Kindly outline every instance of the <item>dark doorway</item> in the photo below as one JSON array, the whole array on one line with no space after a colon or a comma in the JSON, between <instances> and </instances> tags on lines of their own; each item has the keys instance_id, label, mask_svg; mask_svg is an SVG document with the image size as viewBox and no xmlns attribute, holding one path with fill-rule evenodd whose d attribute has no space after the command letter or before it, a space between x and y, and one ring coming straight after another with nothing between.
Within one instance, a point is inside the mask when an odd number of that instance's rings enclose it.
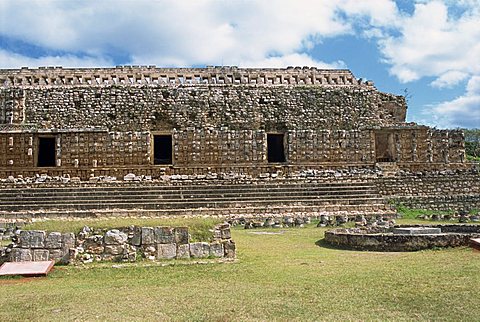
<instances>
[{"instance_id":1,"label":"dark doorway","mask_svg":"<svg viewBox=\"0 0 480 322\"><path fill-rule=\"evenodd\" d=\"M54 137L40 137L38 143L38 150L37 167L52 167L56 166L56 159L55 154L56 156L55 141L56 141Z\"/></svg>"},{"instance_id":2,"label":"dark doorway","mask_svg":"<svg viewBox=\"0 0 480 322\"><path fill-rule=\"evenodd\" d=\"M172 164L172 135L154 135L154 164Z\"/></svg>"},{"instance_id":3,"label":"dark doorway","mask_svg":"<svg viewBox=\"0 0 480 322\"><path fill-rule=\"evenodd\" d=\"M267 145L268 153L267 151L268 162L285 162L286 160L285 156L284 143L284 134L267 134Z\"/></svg>"},{"instance_id":4,"label":"dark doorway","mask_svg":"<svg viewBox=\"0 0 480 322\"><path fill-rule=\"evenodd\" d=\"M392 162L396 161L396 152L394 138L394 133L390 132L383 131L375 133L375 142L376 162Z\"/></svg>"}]
</instances>

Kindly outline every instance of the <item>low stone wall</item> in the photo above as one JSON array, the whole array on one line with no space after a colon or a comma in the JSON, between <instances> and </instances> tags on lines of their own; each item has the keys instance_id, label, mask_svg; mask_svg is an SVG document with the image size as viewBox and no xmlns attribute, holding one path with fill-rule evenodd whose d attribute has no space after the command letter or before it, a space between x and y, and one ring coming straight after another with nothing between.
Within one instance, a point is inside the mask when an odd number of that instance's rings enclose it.
<instances>
[{"instance_id":1,"label":"low stone wall","mask_svg":"<svg viewBox=\"0 0 480 322\"><path fill-rule=\"evenodd\" d=\"M410 208L442 211L464 209L469 210L476 209L480 209L480 171L473 169L466 171L421 172L415 173L405 173L390 177L380 177L375 180L379 193L387 199L394 203L399 203Z\"/></svg>"},{"instance_id":2,"label":"low stone wall","mask_svg":"<svg viewBox=\"0 0 480 322\"><path fill-rule=\"evenodd\" d=\"M426 227L440 228L443 232L439 234L417 235L392 234L390 230L379 228L364 228L336 229L325 232L325 241L331 245L360 250L381 251L415 251L440 247L449 247L468 246L471 238L480 238L480 225L430 225ZM419 225L403 225L398 227L419 227Z\"/></svg>"},{"instance_id":3,"label":"low stone wall","mask_svg":"<svg viewBox=\"0 0 480 322\"><path fill-rule=\"evenodd\" d=\"M229 224L221 224L214 227L212 239L208 242L191 242L188 227L139 227L133 226L125 228L113 229L105 231L101 230L95 230L85 227L76 236L72 233L49 232L36 230L29 231L25 230L18 232L13 238L13 243L3 250L3 260L12 262L54 260L58 263L105 261L134 261L144 258L152 260L200 258L234 258L236 253L235 244L231 237Z\"/></svg>"},{"instance_id":4,"label":"low stone wall","mask_svg":"<svg viewBox=\"0 0 480 322\"><path fill-rule=\"evenodd\" d=\"M392 199L396 204L400 204L412 209L421 209L437 211L447 211L451 210L455 211L461 209L472 210L476 210L480 209L480 194L475 195L454 195L450 196L448 195L438 196L440 195L432 196L403 196Z\"/></svg>"}]
</instances>

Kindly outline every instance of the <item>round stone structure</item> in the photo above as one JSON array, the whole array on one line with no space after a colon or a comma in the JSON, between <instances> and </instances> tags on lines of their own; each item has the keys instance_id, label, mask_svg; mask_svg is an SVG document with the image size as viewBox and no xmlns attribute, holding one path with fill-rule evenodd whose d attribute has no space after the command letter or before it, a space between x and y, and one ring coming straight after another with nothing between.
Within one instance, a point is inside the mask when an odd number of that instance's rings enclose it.
<instances>
[{"instance_id":1,"label":"round stone structure","mask_svg":"<svg viewBox=\"0 0 480 322\"><path fill-rule=\"evenodd\" d=\"M341 228L335 229L325 232L325 241L331 245L360 250L381 251L415 251L440 247L451 247L468 246L471 239L480 237L480 225L468 225L449 224L445 225L400 225L390 228L378 227L346 228Z\"/></svg>"}]
</instances>

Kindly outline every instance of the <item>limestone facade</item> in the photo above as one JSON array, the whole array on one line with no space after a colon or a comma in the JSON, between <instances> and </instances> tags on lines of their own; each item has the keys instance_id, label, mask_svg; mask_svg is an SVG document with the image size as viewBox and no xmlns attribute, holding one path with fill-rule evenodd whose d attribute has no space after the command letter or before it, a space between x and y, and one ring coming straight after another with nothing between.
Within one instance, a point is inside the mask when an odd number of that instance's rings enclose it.
<instances>
[{"instance_id":1,"label":"limestone facade","mask_svg":"<svg viewBox=\"0 0 480 322\"><path fill-rule=\"evenodd\" d=\"M277 168L303 169L307 168L374 167L377 162L395 162L400 168L420 170L459 168L465 167L463 133L459 131L444 131L405 122L407 106L404 97L379 92L372 83L356 79L349 70L322 70L313 68L261 69L245 69L234 67L181 68L126 67L98 69L74 69L52 68L0 70L0 176L19 175L31 176L36 173L65 174L87 178L92 174L121 176L130 172L157 177L164 174L184 174L231 171L245 173L267 172Z\"/></svg>"}]
</instances>

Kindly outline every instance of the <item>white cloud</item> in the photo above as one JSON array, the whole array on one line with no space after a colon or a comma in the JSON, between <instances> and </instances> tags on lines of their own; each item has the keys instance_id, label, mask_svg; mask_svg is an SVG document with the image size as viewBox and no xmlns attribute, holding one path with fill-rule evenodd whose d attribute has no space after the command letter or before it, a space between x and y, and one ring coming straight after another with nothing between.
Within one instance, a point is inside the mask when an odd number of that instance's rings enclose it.
<instances>
[{"instance_id":1,"label":"white cloud","mask_svg":"<svg viewBox=\"0 0 480 322\"><path fill-rule=\"evenodd\" d=\"M114 66L113 62L107 59L92 57L78 57L73 55L53 56L46 56L35 58L25 56L0 49L0 60L2 68L15 68L24 67L47 66L79 67L91 67Z\"/></svg>"},{"instance_id":2,"label":"white cloud","mask_svg":"<svg viewBox=\"0 0 480 322\"><path fill-rule=\"evenodd\" d=\"M431 83L432 86L438 88L447 88L452 87L456 85L460 82L468 77L468 74L464 72L460 71L448 71L436 79Z\"/></svg>"},{"instance_id":3,"label":"white cloud","mask_svg":"<svg viewBox=\"0 0 480 322\"><path fill-rule=\"evenodd\" d=\"M377 39L380 50L384 57L386 63L390 65L390 73L398 78L400 82L409 82L418 80L428 77L432 77L431 86L438 89L453 88L465 80L470 79L463 94L452 100L424 107L426 115L437 125L444 127L480 127L480 96L478 92L480 73L480 0L464 0L460 1L446 0L417 0L412 14L402 13L397 15L394 29L381 28L380 31L370 32L370 36Z\"/></svg>"},{"instance_id":4,"label":"white cloud","mask_svg":"<svg viewBox=\"0 0 480 322\"><path fill-rule=\"evenodd\" d=\"M254 64L261 62L276 64L280 61L305 63L324 64L302 54L305 49L327 37L352 32L349 24L337 16L338 4L327 0L313 2L309 0L280 0L273 3L267 0L251 1L221 1L211 0L179 1L169 0L149 1L143 0L63 1L45 0L41 1L3 0L0 5L2 15L0 33L4 35L46 48L75 53L81 52L94 57L115 57L115 53L131 57L131 63L181 66L214 64L237 65L244 63ZM268 59L273 56L279 59Z\"/></svg>"},{"instance_id":5,"label":"white cloud","mask_svg":"<svg viewBox=\"0 0 480 322\"><path fill-rule=\"evenodd\" d=\"M305 54L292 53L292 54L276 57L269 57L262 60L250 61L242 61L238 64L241 66L248 67L265 67L265 66L281 68L287 66L303 66L316 67L322 69L342 69L346 68L346 64L342 61L336 61L331 63L327 63L320 61L316 60Z\"/></svg>"},{"instance_id":6,"label":"white cloud","mask_svg":"<svg viewBox=\"0 0 480 322\"><path fill-rule=\"evenodd\" d=\"M443 87L453 85L464 79L469 75L480 74L480 22L480 7L465 11L458 18L448 13L450 8L444 3L439 1L415 4L414 15L402 17L402 27L398 30L401 35L393 35L378 39L380 46L387 63L391 65L390 72L403 82L407 82L430 76L439 78L433 81L432 86Z\"/></svg>"},{"instance_id":7,"label":"white cloud","mask_svg":"<svg viewBox=\"0 0 480 322\"><path fill-rule=\"evenodd\" d=\"M467 89L465 94L451 101L444 102L434 106L431 110L435 113L437 121L445 127L480 127L480 76L475 76L470 78L467 85Z\"/></svg>"},{"instance_id":8,"label":"white cloud","mask_svg":"<svg viewBox=\"0 0 480 322\"><path fill-rule=\"evenodd\" d=\"M345 14L351 17L358 17L366 19L368 21L368 25L363 27L371 28L369 27L390 27L397 26L401 23L400 14L394 1L386 0L364 0L360 1L356 0L342 0L340 7Z\"/></svg>"}]
</instances>

